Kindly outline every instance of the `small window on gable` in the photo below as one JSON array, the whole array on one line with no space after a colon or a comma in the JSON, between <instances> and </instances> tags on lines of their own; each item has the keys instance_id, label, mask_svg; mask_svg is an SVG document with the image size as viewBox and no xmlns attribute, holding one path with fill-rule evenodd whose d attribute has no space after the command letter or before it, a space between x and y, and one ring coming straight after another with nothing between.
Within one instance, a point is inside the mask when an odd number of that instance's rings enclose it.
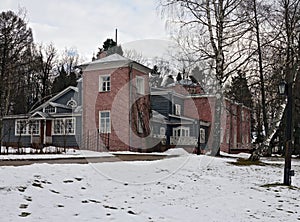
<instances>
[{"instance_id":1,"label":"small window on gable","mask_svg":"<svg viewBox=\"0 0 300 222\"><path fill-rule=\"evenodd\" d=\"M177 104L175 104L175 115L176 115L180 116L181 114L181 105Z\"/></svg>"},{"instance_id":2,"label":"small window on gable","mask_svg":"<svg viewBox=\"0 0 300 222\"><path fill-rule=\"evenodd\" d=\"M48 106L44 108L44 112L47 113L55 113L56 112L56 108L50 105L48 105Z\"/></svg>"},{"instance_id":3,"label":"small window on gable","mask_svg":"<svg viewBox=\"0 0 300 222\"><path fill-rule=\"evenodd\" d=\"M145 94L144 83L144 78L142 77L138 77L140 76L136 77L136 85L137 93L140 94Z\"/></svg>"},{"instance_id":4,"label":"small window on gable","mask_svg":"<svg viewBox=\"0 0 300 222\"><path fill-rule=\"evenodd\" d=\"M77 102L73 99L72 99L67 102L67 106L70 106L72 108L76 108L77 106Z\"/></svg>"},{"instance_id":5,"label":"small window on gable","mask_svg":"<svg viewBox=\"0 0 300 222\"><path fill-rule=\"evenodd\" d=\"M100 76L99 77L99 92L106 92L110 91L111 83L110 75L102 75Z\"/></svg>"}]
</instances>

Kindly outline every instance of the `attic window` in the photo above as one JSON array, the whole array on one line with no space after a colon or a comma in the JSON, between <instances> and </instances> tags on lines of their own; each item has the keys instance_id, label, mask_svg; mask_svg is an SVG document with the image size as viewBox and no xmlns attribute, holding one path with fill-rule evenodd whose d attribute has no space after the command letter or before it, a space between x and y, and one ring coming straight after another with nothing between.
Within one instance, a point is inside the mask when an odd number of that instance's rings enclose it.
<instances>
[{"instance_id":1,"label":"attic window","mask_svg":"<svg viewBox=\"0 0 300 222\"><path fill-rule=\"evenodd\" d=\"M48 105L48 106L44 108L44 112L47 113L55 113L56 112L56 108L50 105Z\"/></svg>"},{"instance_id":2,"label":"attic window","mask_svg":"<svg viewBox=\"0 0 300 222\"><path fill-rule=\"evenodd\" d=\"M72 99L67 102L67 106L70 106L72 108L76 108L77 106L77 102L73 99Z\"/></svg>"}]
</instances>

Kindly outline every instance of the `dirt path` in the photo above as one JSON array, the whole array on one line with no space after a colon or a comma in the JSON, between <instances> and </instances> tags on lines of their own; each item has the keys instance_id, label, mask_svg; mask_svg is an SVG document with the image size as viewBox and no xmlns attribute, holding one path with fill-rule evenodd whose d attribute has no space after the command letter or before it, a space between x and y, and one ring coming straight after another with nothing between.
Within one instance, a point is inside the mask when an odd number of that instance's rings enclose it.
<instances>
[{"instance_id":1,"label":"dirt path","mask_svg":"<svg viewBox=\"0 0 300 222\"><path fill-rule=\"evenodd\" d=\"M138 155L140 154L114 154L114 156L100 157L85 157L67 158L45 159L17 160L0 160L0 166L21 166L33 164L39 164L43 163L52 164L79 164L98 163L107 162L128 161L149 161L158 160L166 158L176 157L177 156L158 155L144 154Z\"/></svg>"}]
</instances>

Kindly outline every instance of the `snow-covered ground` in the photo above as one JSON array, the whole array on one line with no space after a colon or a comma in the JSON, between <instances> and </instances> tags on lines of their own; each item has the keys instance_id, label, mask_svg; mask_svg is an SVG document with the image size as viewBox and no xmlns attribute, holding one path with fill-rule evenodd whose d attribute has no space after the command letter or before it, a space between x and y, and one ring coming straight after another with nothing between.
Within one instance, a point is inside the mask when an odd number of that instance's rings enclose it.
<instances>
[{"instance_id":1,"label":"snow-covered ground","mask_svg":"<svg viewBox=\"0 0 300 222\"><path fill-rule=\"evenodd\" d=\"M294 189L282 186L262 186L264 185L282 182L283 173L283 161L279 159L273 165L271 160L267 166L236 166L229 163L236 159L191 155L183 155L179 157L155 161L119 162L88 164L65 164L61 165L49 164L35 164L26 166L14 167L8 166L0 167L0 196L1 202L0 221L89 221L116 221L125 222L129 221L182 222L220 221L224 222L261 221L300 221L300 209L299 204L300 188L300 160L293 160L292 164L296 174L293 178Z\"/></svg>"}]
</instances>

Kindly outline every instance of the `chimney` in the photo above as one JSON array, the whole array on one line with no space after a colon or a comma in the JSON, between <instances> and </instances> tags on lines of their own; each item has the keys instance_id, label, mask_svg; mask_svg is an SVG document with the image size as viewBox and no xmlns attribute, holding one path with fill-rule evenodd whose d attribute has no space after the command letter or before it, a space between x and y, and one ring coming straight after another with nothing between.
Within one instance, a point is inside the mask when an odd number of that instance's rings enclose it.
<instances>
[{"instance_id":1,"label":"chimney","mask_svg":"<svg viewBox=\"0 0 300 222\"><path fill-rule=\"evenodd\" d=\"M115 41L117 46L118 44L117 40L117 36L118 32L117 34L118 30L116 28L115 33Z\"/></svg>"}]
</instances>

